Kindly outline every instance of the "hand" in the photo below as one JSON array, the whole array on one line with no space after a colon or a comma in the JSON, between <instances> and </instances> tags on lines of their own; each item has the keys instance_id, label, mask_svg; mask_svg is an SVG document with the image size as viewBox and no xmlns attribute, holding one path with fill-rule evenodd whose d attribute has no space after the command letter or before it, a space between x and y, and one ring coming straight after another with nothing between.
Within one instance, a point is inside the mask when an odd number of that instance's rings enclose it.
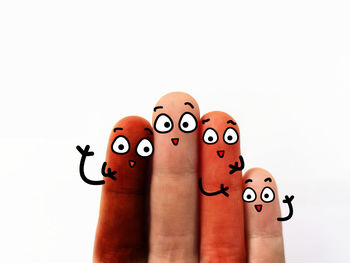
<instances>
[{"instance_id":1,"label":"hand","mask_svg":"<svg viewBox=\"0 0 350 263\"><path fill-rule=\"evenodd\" d=\"M283 242L281 224L277 219L280 215L276 184L272 176L266 171L258 168L249 170L242 179L243 159L240 152L240 138L238 126L232 117L222 112L212 112L205 115L200 120L198 104L192 97L183 93L170 93L160 99L153 111L153 130L146 120L139 117L126 117L116 124L109 139L106 159L108 168L118 173L118 181L107 180L103 186L99 219L96 233L94 253L94 262L257 262L284 262ZM211 196L202 193L219 193Z\"/></svg>"}]
</instances>

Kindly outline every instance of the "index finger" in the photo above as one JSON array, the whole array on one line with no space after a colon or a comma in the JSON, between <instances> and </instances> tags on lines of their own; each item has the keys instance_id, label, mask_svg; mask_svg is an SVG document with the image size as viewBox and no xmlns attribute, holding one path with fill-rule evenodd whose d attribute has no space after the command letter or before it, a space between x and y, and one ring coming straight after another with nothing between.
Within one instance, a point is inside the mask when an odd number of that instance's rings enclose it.
<instances>
[{"instance_id":1,"label":"index finger","mask_svg":"<svg viewBox=\"0 0 350 263\"><path fill-rule=\"evenodd\" d=\"M121 119L114 127L109 139L106 157L106 171L110 170L116 172L115 176L116 181L106 177L106 182L102 188L99 217L95 240L94 255L94 262L146 262L147 242L147 198L146 194L147 186L147 182L150 172L151 158L153 150L152 141L153 138L151 126L145 119L136 116L132 116Z\"/></svg>"}]
</instances>

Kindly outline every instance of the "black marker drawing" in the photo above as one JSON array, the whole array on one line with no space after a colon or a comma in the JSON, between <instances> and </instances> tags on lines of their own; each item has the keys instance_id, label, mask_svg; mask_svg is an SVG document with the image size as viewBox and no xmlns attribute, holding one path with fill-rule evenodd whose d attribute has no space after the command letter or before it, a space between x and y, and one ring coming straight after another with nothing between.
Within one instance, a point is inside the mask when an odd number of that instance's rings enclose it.
<instances>
[{"instance_id":1,"label":"black marker drawing","mask_svg":"<svg viewBox=\"0 0 350 263\"><path fill-rule=\"evenodd\" d=\"M239 158L240 162L240 167L238 163L239 162L235 162L235 164L234 165L230 164L229 167L230 169L231 167L231 171L228 173L232 174L237 171L241 171L243 170L245 165L243 157L240 154Z\"/></svg>"},{"instance_id":2,"label":"black marker drawing","mask_svg":"<svg viewBox=\"0 0 350 263\"><path fill-rule=\"evenodd\" d=\"M104 177L108 177L114 180L118 179L114 176L117 172L116 171L112 171L111 168L108 168L108 172L106 174L105 170L107 165L107 162L104 162L101 169L101 172Z\"/></svg>"},{"instance_id":3,"label":"black marker drawing","mask_svg":"<svg viewBox=\"0 0 350 263\"><path fill-rule=\"evenodd\" d=\"M89 152L90 146L88 145L87 144L83 150L79 145L75 148L81 153L82 156L80 162L79 169L80 175L83 181L88 184L93 185L101 185L105 184L105 181L104 180L100 180L94 181L87 178L84 171L84 168L86 157L95 155L94 154L94 152L90 151ZM102 166L102 168L101 172L104 177L108 177L114 180L116 180L116 177L114 176L117 172L116 171L112 171L109 167L106 174L105 169L107 165L107 164L105 161Z\"/></svg>"},{"instance_id":4,"label":"black marker drawing","mask_svg":"<svg viewBox=\"0 0 350 263\"><path fill-rule=\"evenodd\" d=\"M206 192L203 188L202 182L202 178L199 178L199 188L202 193L207 196L214 196L220 194L222 194L226 196L227 197L229 197L229 195L226 191L230 188L228 187L224 187L223 183L222 185L221 183L220 190L213 192Z\"/></svg>"},{"instance_id":5,"label":"black marker drawing","mask_svg":"<svg viewBox=\"0 0 350 263\"><path fill-rule=\"evenodd\" d=\"M293 210L292 201L294 198L294 197L292 194L290 197L287 195L286 194L284 201L283 199L283 203L287 203L289 208L289 214L285 217L281 218L277 218L278 221L286 221L290 219L293 215Z\"/></svg>"}]
</instances>

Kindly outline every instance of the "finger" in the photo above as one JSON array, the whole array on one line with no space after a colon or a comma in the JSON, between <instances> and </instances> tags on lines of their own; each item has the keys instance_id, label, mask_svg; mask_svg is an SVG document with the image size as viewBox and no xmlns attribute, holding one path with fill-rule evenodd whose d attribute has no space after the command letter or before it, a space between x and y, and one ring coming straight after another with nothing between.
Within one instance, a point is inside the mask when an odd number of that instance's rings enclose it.
<instances>
[{"instance_id":1,"label":"finger","mask_svg":"<svg viewBox=\"0 0 350 263\"><path fill-rule=\"evenodd\" d=\"M117 123L111 133L108 144L106 159L107 165L105 167L117 172L115 181L109 178L105 178L106 182L102 189L102 193L100 205L100 212L95 240L94 255L94 262L146 262L147 237L146 226L147 221L146 206L146 193L147 183L150 173L151 158L153 150L153 147L151 143L153 138L150 124L144 118L133 116L124 118Z\"/></svg>"},{"instance_id":2,"label":"finger","mask_svg":"<svg viewBox=\"0 0 350 263\"><path fill-rule=\"evenodd\" d=\"M155 149L153 161L153 171L151 181L150 203L151 208L150 229L150 249L149 262L198 262L198 255L197 188L198 144L198 132L199 108L197 103L190 95L178 92L174 92L166 95L161 98L156 105L153 115L153 119L155 135L154 138Z\"/></svg>"},{"instance_id":3,"label":"finger","mask_svg":"<svg viewBox=\"0 0 350 263\"><path fill-rule=\"evenodd\" d=\"M270 173L263 169L259 168L254 168L246 172L243 179L243 189L245 189L242 196L245 201L245 216L248 262L264 262L279 263L284 262L284 254L282 230L282 225L277 219L280 215L280 209L277 188L275 180Z\"/></svg>"},{"instance_id":4,"label":"finger","mask_svg":"<svg viewBox=\"0 0 350 263\"><path fill-rule=\"evenodd\" d=\"M229 199L223 195L209 196L200 193L200 232L201 236L200 245L200 256L201 262L245 262L244 216L243 211L243 202L241 198L242 179L242 175L241 171L236 171L231 175L229 165L239 161L240 153L240 139L238 126L233 118L229 115L223 112L214 111L206 114L201 118L200 131L200 162L201 166L200 173L205 191L213 192L218 190L221 184L228 188Z\"/></svg>"}]
</instances>

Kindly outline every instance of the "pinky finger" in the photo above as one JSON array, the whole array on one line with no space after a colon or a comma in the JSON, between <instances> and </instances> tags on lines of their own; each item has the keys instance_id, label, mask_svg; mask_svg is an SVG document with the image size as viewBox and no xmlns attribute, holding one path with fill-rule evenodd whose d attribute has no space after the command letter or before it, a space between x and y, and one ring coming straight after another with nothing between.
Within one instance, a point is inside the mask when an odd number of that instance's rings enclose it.
<instances>
[{"instance_id":1,"label":"pinky finger","mask_svg":"<svg viewBox=\"0 0 350 263\"><path fill-rule=\"evenodd\" d=\"M282 229L282 223L276 219L281 216L280 208L276 183L271 174L265 170L260 168L255 168L247 171L243 178L243 197L245 208L245 222L247 246L248 262L256 262L281 263L285 262Z\"/></svg>"}]
</instances>

